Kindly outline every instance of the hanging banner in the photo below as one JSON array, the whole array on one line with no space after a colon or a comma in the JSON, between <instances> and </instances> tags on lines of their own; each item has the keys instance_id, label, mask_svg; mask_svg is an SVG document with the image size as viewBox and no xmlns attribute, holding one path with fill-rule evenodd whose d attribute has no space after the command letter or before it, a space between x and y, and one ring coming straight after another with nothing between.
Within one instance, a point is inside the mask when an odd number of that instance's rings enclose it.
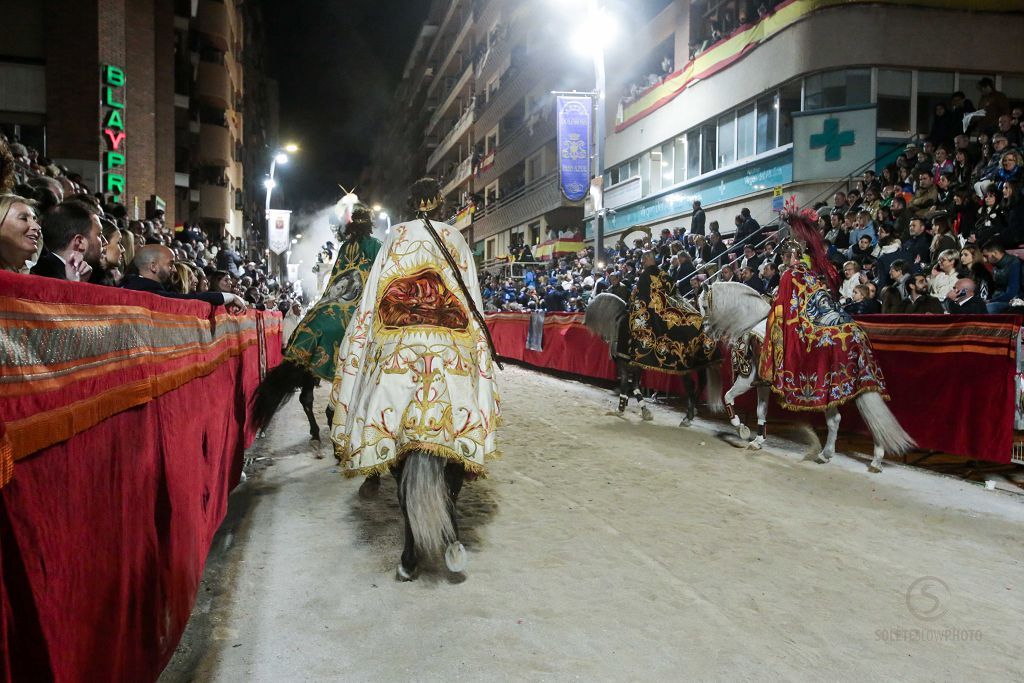
<instances>
[{"instance_id":1,"label":"hanging banner","mask_svg":"<svg viewBox=\"0 0 1024 683\"><path fill-rule=\"evenodd\" d=\"M286 210L271 210L266 211L267 220L268 242L269 249L276 254L281 254L288 250L290 246L290 211Z\"/></svg>"},{"instance_id":2,"label":"hanging banner","mask_svg":"<svg viewBox=\"0 0 1024 683\"><path fill-rule=\"evenodd\" d=\"M564 196L571 201L580 201L586 196L590 185L591 171L591 124L593 103L590 96L567 96L559 95L556 101L557 123L557 142L559 153L559 174L560 188Z\"/></svg>"}]
</instances>

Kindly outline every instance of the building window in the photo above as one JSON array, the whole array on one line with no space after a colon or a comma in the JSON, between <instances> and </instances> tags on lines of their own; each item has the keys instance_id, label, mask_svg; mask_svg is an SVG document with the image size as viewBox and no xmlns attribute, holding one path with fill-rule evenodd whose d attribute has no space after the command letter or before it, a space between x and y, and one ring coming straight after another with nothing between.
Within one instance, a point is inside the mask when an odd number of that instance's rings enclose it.
<instances>
[{"instance_id":1,"label":"building window","mask_svg":"<svg viewBox=\"0 0 1024 683\"><path fill-rule=\"evenodd\" d=\"M941 104L948 108L951 94L955 91L955 78L953 73L922 71L918 73L917 102L917 132L930 132L936 105Z\"/></svg>"},{"instance_id":2,"label":"building window","mask_svg":"<svg viewBox=\"0 0 1024 683\"><path fill-rule=\"evenodd\" d=\"M707 124L701 127L701 173L707 173L715 170L717 157L716 137L717 129L715 125L711 124Z\"/></svg>"},{"instance_id":3,"label":"building window","mask_svg":"<svg viewBox=\"0 0 1024 683\"><path fill-rule=\"evenodd\" d=\"M737 142L736 157L739 161L755 155L755 138L756 124L755 105L752 104L739 110L736 120L737 134Z\"/></svg>"},{"instance_id":4,"label":"building window","mask_svg":"<svg viewBox=\"0 0 1024 683\"><path fill-rule=\"evenodd\" d=\"M541 224L539 221L528 224L528 234L529 244L534 245L538 244L540 242L541 230Z\"/></svg>"},{"instance_id":5,"label":"building window","mask_svg":"<svg viewBox=\"0 0 1024 683\"><path fill-rule=\"evenodd\" d=\"M676 184L686 180L687 153L686 146L686 140L685 136L679 136L674 139L674 152L673 156L674 162L674 177Z\"/></svg>"},{"instance_id":6,"label":"building window","mask_svg":"<svg viewBox=\"0 0 1024 683\"><path fill-rule=\"evenodd\" d=\"M717 132L718 147L717 158L717 167L720 168L730 165L735 159L735 134L736 122L734 113L730 113L725 116L719 118Z\"/></svg>"},{"instance_id":7,"label":"building window","mask_svg":"<svg viewBox=\"0 0 1024 683\"><path fill-rule=\"evenodd\" d=\"M805 81L805 89L804 110L812 110L834 108L870 103L871 74L869 69L852 69L822 73L807 77Z\"/></svg>"},{"instance_id":8,"label":"building window","mask_svg":"<svg viewBox=\"0 0 1024 683\"><path fill-rule=\"evenodd\" d=\"M779 146L793 143L793 115L801 110L801 85L798 81L783 86L779 93L779 121L778 126L779 130L778 141Z\"/></svg>"},{"instance_id":9,"label":"building window","mask_svg":"<svg viewBox=\"0 0 1024 683\"><path fill-rule=\"evenodd\" d=\"M525 166L525 182L529 183L543 176L544 174L544 150L542 149L527 159Z\"/></svg>"},{"instance_id":10,"label":"building window","mask_svg":"<svg viewBox=\"0 0 1024 683\"><path fill-rule=\"evenodd\" d=\"M910 131L911 111L911 102L910 98L912 82L912 75L910 71L879 69L878 74L877 97L877 124L879 129L897 131Z\"/></svg>"},{"instance_id":11,"label":"building window","mask_svg":"<svg viewBox=\"0 0 1024 683\"><path fill-rule=\"evenodd\" d=\"M661 145L661 156L660 170L662 178L662 187L665 188L671 187L674 183L674 146L671 141Z\"/></svg>"},{"instance_id":12,"label":"building window","mask_svg":"<svg viewBox=\"0 0 1024 683\"><path fill-rule=\"evenodd\" d=\"M695 178L701 174L701 166L700 162L701 154L700 130L694 130L686 133L686 144L687 152L686 156L687 174L687 178Z\"/></svg>"},{"instance_id":13,"label":"building window","mask_svg":"<svg viewBox=\"0 0 1024 683\"><path fill-rule=\"evenodd\" d=\"M777 146L777 133L779 94L759 99L756 105L756 153L760 154L773 149Z\"/></svg>"}]
</instances>

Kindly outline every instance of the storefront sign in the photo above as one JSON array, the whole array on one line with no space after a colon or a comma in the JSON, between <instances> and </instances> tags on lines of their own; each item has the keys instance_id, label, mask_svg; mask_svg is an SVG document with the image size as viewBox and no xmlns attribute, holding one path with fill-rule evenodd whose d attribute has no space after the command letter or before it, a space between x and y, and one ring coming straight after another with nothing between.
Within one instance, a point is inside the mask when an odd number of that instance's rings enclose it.
<instances>
[{"instance_id":1,"label":"storefront sign","mask_svg":"<svg viewBox=\"0 0 1024 683\"><path fill-rule=\"evenodd\" d=\"M105 150L101 163L103 192L113 195L114 202L121 202L125 189L126 148L125 105L125 87L126 79L124 70L119 67L105 64L102 68L101 102L103 119L101 130L101 137L104 142Z\"/></svg>"}]
</instances>

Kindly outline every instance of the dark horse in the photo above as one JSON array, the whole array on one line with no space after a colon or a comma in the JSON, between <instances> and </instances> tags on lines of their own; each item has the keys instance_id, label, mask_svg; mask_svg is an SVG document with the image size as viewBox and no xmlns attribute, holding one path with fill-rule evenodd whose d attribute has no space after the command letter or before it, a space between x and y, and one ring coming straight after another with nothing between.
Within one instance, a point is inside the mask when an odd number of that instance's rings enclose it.
<instances>
[{"instance_id":1,"label":"dark horse","mask_svg":"<svg viewBox=\"0 0 1024 683\"><path fill-rule=\"evenodd\" d=\"M466 551L458 539L456 503L465 479L465 469L462 463L415 450L391 469L398 485L398 496L405 523L405 542L397 572L397 580L406 581L414 579L421 554L436 555L443 552L446 566L453 573L459 574L466 568Z\"/></svg>"},{"instance_id":2,"label":"dark horse","mask_svg":"<svg viewBox=\"0 0 1024 683\"><path fill-rule=\"evenodd\" d=\"M648 421L653 419L641 389L642 367L634 364L630 351L631 340L627 302L612 293L602 293L593 298L586 309L585 326L606 341L617 371L619 397L618 414L623 415L631 397L640 404L643 420ZM708 396L714 413L716 399L720 402L721 392L719 373L715 367L707 366L703 377L698 376L695 370L684 372L681 377L685 393L686 416L679 426L689 426L696 416L698 398L706 385L709 389Z\"/></svg>"},{"instance_id":3,"label":"dark horse","mask_svg":"<svg viewBox=\"0 0 1024 683\"><path fill-rule=\"evenodd\" d=\"M270 370L255 392L252 405L253 421L258 431L264 431L272 417L295 391L299 389L299 401L308 420L310 432L310 443L314 448L317 458L322 458L319 426L316 419L313 404L314 388L319 384L319 379L306 369L292 362L286 360ZM329 404L326 410L328 428L332 424L333 409Z\"/></svg>"}]
</instances>

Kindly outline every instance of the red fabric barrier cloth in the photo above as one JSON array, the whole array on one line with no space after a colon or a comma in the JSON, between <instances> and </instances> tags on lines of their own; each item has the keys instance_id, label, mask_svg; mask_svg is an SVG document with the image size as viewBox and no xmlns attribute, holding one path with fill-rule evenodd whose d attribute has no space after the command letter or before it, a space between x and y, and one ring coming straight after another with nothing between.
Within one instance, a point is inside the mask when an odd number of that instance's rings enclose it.
<instances>
[{"instance_id":1,"label":"red fabric barrier cloth","mask_svg":"<svg viewBox=\"0 0 1024 683\"><path fill-rule=\"evenodd\" d=\"M995 462L1009 462L1012 450L1015 401L1016 342L1022 320L1016 316L874 315L857 318L866 331L892 397L890 408L921 449L939 451ZM529 314L491 314L487 318L499 355L529 364L598 379L614 379L614 369L605 343L582 326L583 314L549 314L545 324L542 353L524 350ZM648 370L643 377L644 386L666 393L682 394L680 378ZM854 405L843 408L842 430L865 430ZM792 420L796 414L781 409L774 400L770 415ZM721 369L725 389L732 380L726 353ZM738 402L740 408L752 409L754 396L751 391Z\"/></svg>"},{"instance_id":2,"label":"red fabric barrier cloth","mask_svg":"<svg viewBox=\"0 0 1024 683\"><path fill-rule=\"evenodd\" d=\"M96 377L84 375L62 389L63 396L0 393L0 418L31 419L31 408L55 411L117 388L119 382L145 380L146 391L133 394L134 404L77 431L67 440L20 457L12 480L0 493L0 680L65 681L153 681L169 661L189 618L211 541L226 512L228 495L240 477L243 450L255 436L247 421L246 405L260 379L260 368L280 363L281 333L279 314L254 312L232 323L206 304L157 298L150 295L17 276L18 282L0 276L0 332L10 345L16 316L8 313L19 304L73 304L67 312L80 324L88 307L149 307L158 326L167 325L168 344L153 346L151 337L129 355L149 355L134 365L91 360L105 370ZM0 373L10 386L23 386L5 364ZM95 349L79 341L70 346L68 357ZM266 337L264 345L255 340L257 318ZM145 325L133 323L132 331L146 331ZM170 363L158 349L170 349ZM10 300L15 288L20 302Z\"/></svg>"}]
</instances>

